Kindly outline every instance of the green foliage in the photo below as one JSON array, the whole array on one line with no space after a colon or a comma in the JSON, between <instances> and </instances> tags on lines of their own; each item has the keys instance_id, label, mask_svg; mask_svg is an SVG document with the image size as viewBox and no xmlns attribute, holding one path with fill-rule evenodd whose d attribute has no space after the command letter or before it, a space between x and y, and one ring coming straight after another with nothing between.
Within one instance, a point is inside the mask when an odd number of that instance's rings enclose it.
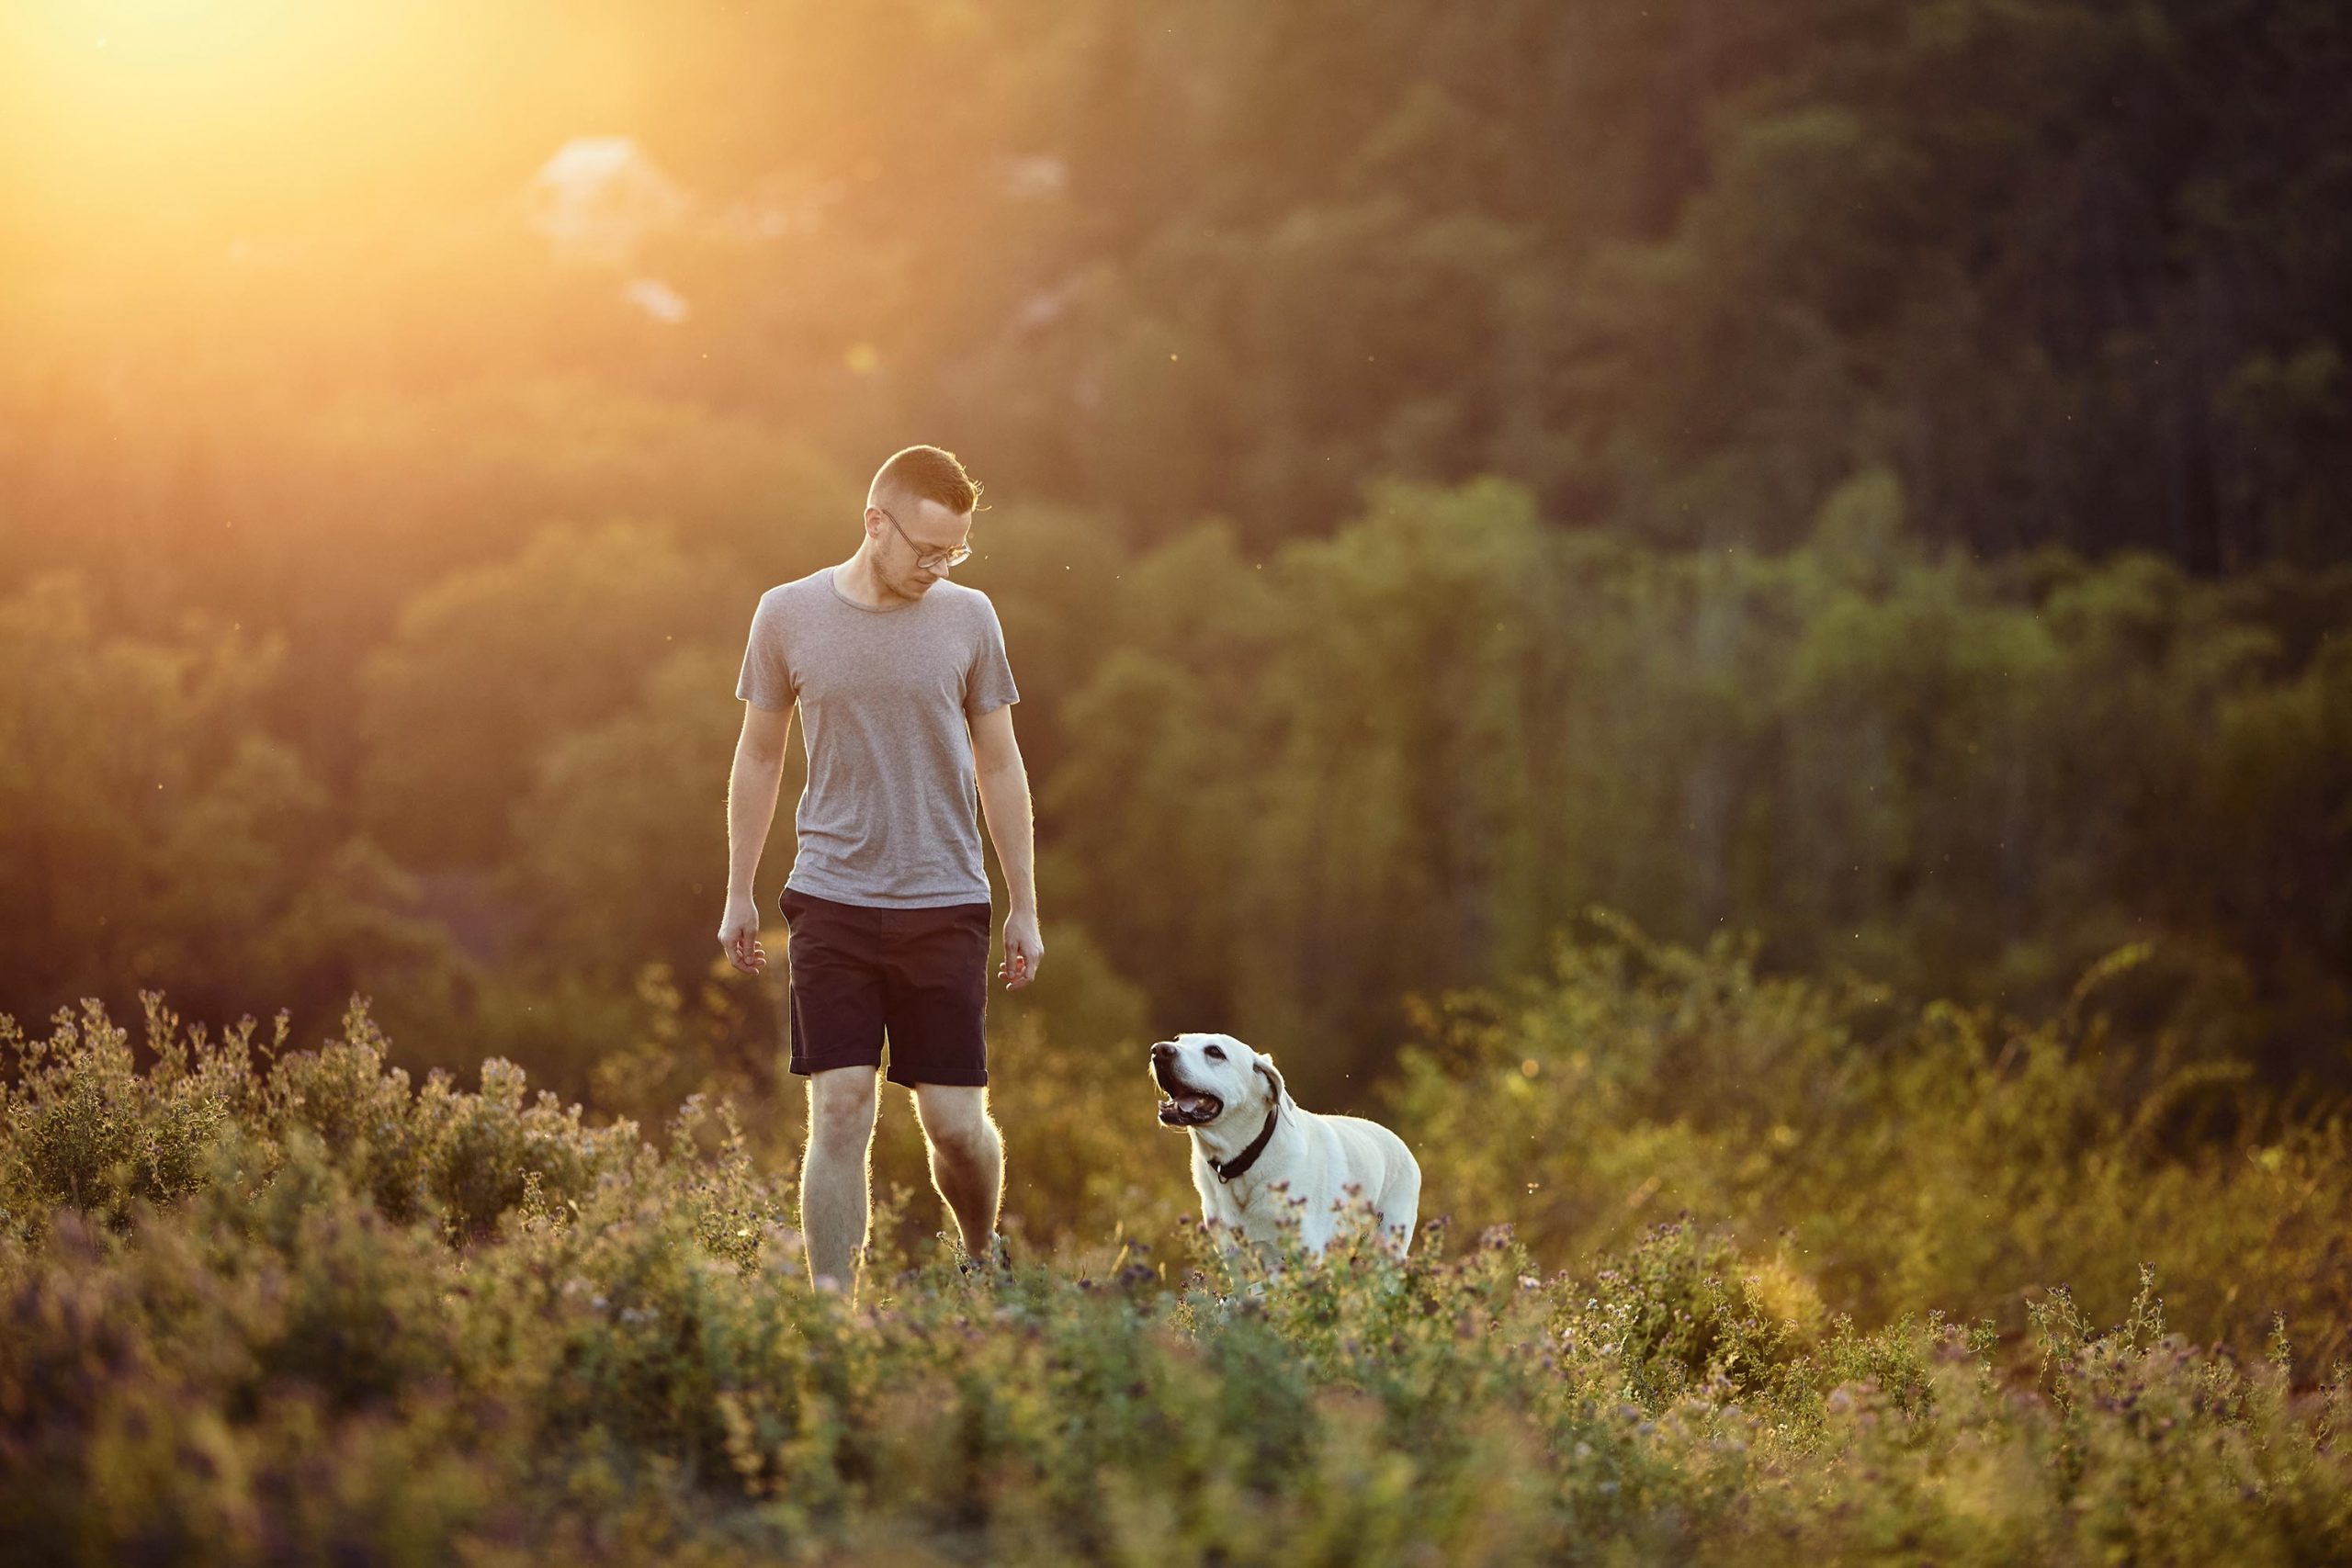
<instances>
[{"instance_id":1,"label":"green foliage","mask_svg":"<svg viewBox=\"0 0 2352 1568\"><path fill-rule=\"evenodd\" d=\"M2341 1072L2346 940L2345 539L2346 130L2336 111L2352 29L2324 0L1997 3L1295 0L1146 18L1113 0L605 7L591 24L549 0L490 11L356 0L351 28L282 38L289 68L232 117L68 115L74 90L0 95L0 135L42 170L0 243L0 1003L23 1015L153 986L224 1020L232 983L329 1019L352 991L453 994L433 1037L492 1031L502 989L592 985L622 1014L644 963L697 974L716 901L709 790L724 683L757 591L846 553L863 478L905 439L946 438L990 481L970 579L1000 596L1023 682L1054 896L1159 1011L1312 1044L1351 1088L1385 1067L1399 993L1498 980L1539 964L1549 931L1597 899L1681 941L1753 926L1790 967L1854 966L1914 992L2044 1007L2099 953L2152 939L2177 1010L2275 1079ZM629 262L692 303L683 322L646 321L605 270L557 263L502 189L616 103L691 214ZM258 208L199 179L167 220L89 172L136 153L212 172L300 164ZM432 138L400 140L383 107L413 73L481 85ZM28 21L8 42L34 79L108 69L70 29ZM484 936L413 870L503 877ZM956 83L954 102L883 125L860 107L911 78ZM417 895L497 976L458 976L410 914Z\"/></svg>"},{"instance_id":2,"label":"green foliage","mask_svg":"<svg viewBox=\"0 0 2352 1568\"><path fill-rule=\"evenodd\" d=\"M707 560L687 556L662 530L616 522L592 531L550 525L514 560L451 576L408 604L395 636L371 658L362 680L361 731L370 746L364 786L368 824L399 852L421 863L482 863L506 847L507 816L522 803L540 750L593 719L618 709L645 684L650 666L708 637L723 623L721 579ZM451 693L470 689L467 701L452 704Z\"/></svg>"},{"instance_id":3,"label":"green foliage","mask_svg":"<svg viewBox=\"0 0 2352 1568\"><path fill-rule=\"evenodd\" d=\"M260 78L237 116L63 114L72 88L0 95L5 138L40 171L0 236L0 1533L39 1557L2326 1561L2342 1555L2352 577L2341 6L1289 1L1148 14L1111 1L489 8L355 2L363 20L290 42L297 120ZM909 1260L925 1206L886 1203L880 1303L862 1315L790 1279L781 963L759 981L713 968L729 697L756 593L844 553L864 475L891 446L928 435L989 481L968 574L998 599L1023 690L1054 964L992 1020L1024 1255L1053 1258L997 1295ZM1320 1272L1203 1255L1197 1280L1170 1246L1192 1207L1136 1049L1162 1022L1227 1026L1279 1049L1311 1103L1384 1091L1426 1152L1431 1202L1519 1228L1453 1262L1359 1253ZM694 218L642 254L693 306L659 325L550 261L492 188L630 104L632 131L693 197ZM317 152L266 201L198 183L157 219L116 164L251 170L274 134ZM489 86L427 139L380 135L411 68ZM6 22L9 59L81 78L87 39ZM920 1189L922 1156L893 1097L878 1156L886 1189ZM2247 1348L2281 1314L2295 1347L2256 1368L2170 1332Z\"/></svg>"},{"instance_id":4,"label":"green foliage","mask_svg":"<svg viewBox=\"0 0 2352 1568\"><path fill-rule=\"evenodd\" d=\"M2286 1079L2299 1070L2341 1080L2345 1014L2337 973L2347 923L2342 804L2352 787L2339 647L2346 579L2312 583L2299 604L2272 581L2201 584L2154 557L1985 565L1925 550L1908 528L1909 496L1889 469L1856 473L1825 505L1810 543L1772 558L1740 551L1655 552L1542 527L1525 493L1502 485L1375 488L1362 518L1331 538L1252 562L1224 530L1204 529L1138 559L1117 581L1119 638L1061 716L1062 756L1042 809L1062 855L1052 889L1167 1016L1214 1019L1257 1043L1310 1055L1308 1083L1329 1096L1384 1063L1400 994L1495 981L1540 967L1547 935L1599 902L1685 942L1727 928L1763 931L1774 966L1865 973L1907 992L2039 1011L2058 1005L2076 975L2120 945L2153 943L2131 1005Z\"/></svg>"},{"instance_id":5,"label":"green foliage","mask_svg":"<svg viewBox=\"0 0 2352 1568\"><path fill-rule=\"evenodd\" d=\"M803 1280L788 1201L728 1106L689 1102L657 1149L520 1099L520 1079L492 1063L479 1096L384 1071L364 1013L316 1055L187 1038L155 1008L153 1073L130 1072L122 1037L96 1010L37 1043L8 1033L21 1088L6 1102L6 1228L0 1234L1 1531L38 1560L106 1562L142 1553L231 1563L324 1554L424 1562L546 1554L597 1561L736 1562L791 1556L966 1560L1806 1562L1907 1552L1946 1561L2330 1562L2352 1526L2352 1472L2334 1438L2352 1412L2345 1376L2299 1385L2283 1330L2254 1362L2172 1333L2151 1276L2111 1330L2053 1291L2013 1355L1931 1314L1866 1332L1807 1308L1804 1276L1687 1220L1656 1226L1548 1280L1505 1229L1454 1255L1442 1219L1399 1260L1357 1227L1325 1258L1229 1249L1207 1235L1164 1256L1136 1239L997 1278L959 1275L950 1259L883 1265L856 1308ZM181 1150L77 1189L55 1177L87 1145L90 1106L128 1149Z\"/></svg>"},{"instance_id":6,"label":"green foliage","mask_svg":"<svg viewBox=\"0 0 2352 1568\"><path fill-rule=\"evenodd\" d=\"M1834 1310L1881 1322L1928 1303L2018 1333L2040 1284L2070 1280L2106 1311L2121 1311L2139 1264L2152 1259L2195 1334L2251 1343L2284 1311L2319 1366L2344 1353L2352 1280L2335 1239L2352 1221L2342 1186L2325 1175L2352 1156L2352 1128L2339 1102L2285 1102L2256 1087L2242 1064L2184 1055L2178 1038L2121 1039L2102 1000L2134 967L2128 952L2088 976L2068 1011L2036 1025L1939 1002L1911 1012L1862 983L1768 976L1758 970L1753 945L1723 939L1699 953L1653 942L1622 922L1598 917L1586 937L1558 945L1551 976L1502 993L1462 993L1423 1014L1427 1043L1407 1050L1391 1119L1434 1150L1425 1206L1483 1221L1506 1221L1554 1257L1624 1245L1655 1213L1682 1209L1724 1220L1751 1246L1775 1248L1775 1270L1758 1277L1781 1322L1814 1324ZM1704 1300L1676 1285L1683 1331L1705 1344L1757 1310L1742 1292ZM1696 1276L1723 1276L1725 1269L1672 1250L1660 1257ZM1612 1299L1658 1271L1645 1265Z\"/></svg>"},{"instance_id":7,"label":"green foliage","mask_svg":"<svg viewBox=\"0 0 2352 1568\"><path fill-rule=\"evenodd\" d=\"M6 1224L23 1227L61 1204L115 1224L124 1224L134 1202L179 1199L198 1186L206 1153L230 1117L260 1091L249 1075L251 1021L216 1045L179 1040L176 1021L151 993L148 1002L148 1042L156 1062L149 1074L136 1072L128 1031L111 1024L99 1004L87 1004L79 1019L62 1012L50 1037L27 1037L12 1020L0 1016L0 1049L12 1058L0 1102L6 1127Z\"/></svg>"},{"instance_id":8,"label":"green foliage","mask_svg":"<svg viewBox=\"0 0 2352 1568\"><path fill-rule=\"evenodd\" d=\"M0 603L0 883L9 890L0 921L0 995L55 1007L68 998L166 987L197 1014L225 1010L232 973L292 1003L336 1006L354 986L426 977L449 960L440 932L413 918L413 886L375 845L340 822L310 761L267 726L267 700L286 660L285 641L191 615L169 636L150 637L112 623L90 581L61 574L26 584Z\"/></svg>"},{"instance_id":9,"label":"green foliage","mask_svg":"<svg viewBox=\"0 0 2352 1568\"><path fill-rule=\"evenodd\" d=\"M538 752L533 784L513 807L509 873L537 948L563 955L563 971L584 978L626 980L650 961L698 969L716 951L715 933L726 890L727 822L714 800L722 797L743 705L731 695L741 652L693 648L668 655L643 676L640 694L601 723L549 738ZM791 853L790 809L805 777L805 761L797 744L787 752L773 855Z\"/></svg>"},{"instance_id":10,"label":"green foliage","mask_svg":"<svg viewBox=\"0 0 2352 1568\"><path fill-rule=\"evenodd\" d=\"M147 1049L154 1066L138 1073L127 1032L112 1025L94 1001L78 1020L62 1012L48 1037L28 1036L11 1019L0 1018L7 1082L0 1090L7 1134L6 1223L20 1234L36 1235L59 1205L122 1226L139 1204L174 1201L219 1179L267 1181L281 1157L292 1159L297 1189L329 1173L394 1224L432 1215L458 1235L485 1235L530 1197L540 1202L571 1202L639 1156L634 1123L585 1126L579 1105L563 1106L545 1091L527 1104L523 1072L501 1059L483 1062L479 1092L460 1091L438 1070L413 1095L406 1072L383 1063L384 1039L360 1003L345 1016L343 1037L317 1052L286 1053L282 1016L266 1077L256 1061L250 1020L215 1042L198 1024L183 1035L180 1020L148 993Z\"/></svg>"},{"instance_id":11,"label":"green foliage","mask_svg":"<svg viewBox=\"0 0 2352 1568\"><path fill-rule=\"evenodd\" d=\"M2298 1112L2255 1131L2248 1118L2341 1087L2344 812L2352 749L2339 582L2273 572L2202 584L2154 558L1932 558L1909 533L1909 498L1888 469L1868 468L1835 493L1807 545L1781 557L1655 551L1549 529L1512 487L1377 487L1348 530L1257 560L1232 529L1212 525L1139 557L1067 515L991 520L984 580L1045 670L1030 713L1057 980L999 1004L1012 1094L1024 1040L1121 1084L1148 1028L1212 1021L1280 1052L1308 1102L1342 1109L1390 1077L1411 996L1506 987L1544 968L1551 934L1598 901L1679 942L1742 926L1767 933L1746 972L1768 991L1792 968L1828 975L1798 1007L1832 1021L1801 1046L1736 1018L1707 1036L1759 1099L1810 1082L1872 1084L1846 1115L1913 1114L2008 1045L2001 1013L2064 1013L2075 978L2123 948L2141 956L2098 984L2120 1041L2093 1074L2061 1072L2084 1019L2009 1056L1972 1127L1973 1153L1860 1170L1861 1190L1906 1168L1919 1214L1969 1218L1938 1254L1825 1256L1818 1271L1847 1305L1927 1298L2016 1317L1973 1292L2052 1276L1980 1223L2006 1204L2104 1259L2130 1247L2075 1224L2056 1158L2003 1166L2000 1138L2065 1152L2079 1123L2227 1168L2249 1146L2302 1227L2331 1221L2301 1188L2338 1136ZM655 1125L696 1091L765 1105L759 1126L795 1121L781 1076L783 964L753 982L709 954L736 648L665 642L652 614L719 569L652 530L546 535L531 554L459 581L426 620L456 639L436 652L413 633L384 655L414 719L379 758L417 781L456 757L410 825L430 835L482 767L528 783L496 816L497 861L424 885L475 953L461 964L412 917L421 887L364 839L339 840L282 746L231 745L181 717L198 690L235 690L236 705L197 708L215 728L259 725L268 669L243 665L172 688L124 671L200 666L207 642L103 635L70 586L32 590L11 605L31 663L220 782L178 815L140 816L139 792L38 681L24 690L25 750L63 744L64 768L18 764L12 845L28 877L11 906L13 983L45 999L49 975L130 983L163 953L208 1015L248 956L305 1017L372 989L412 1074L507 1058L561 1097ZM1735 1157L1656 1104L1590 1156L1619 1193L1530 1232L1584 1247L1621 1234L1598 1218L1658 1177L1624 1224L1668 1201L1741 1219L1751 1239L1805 1216L1843 1236L1849 1206L1796 1101L1746 1124L1768 1143ZM1097 1126L1072 1123L1073 1168L1037 1188L1040 1221L1057 1235L1107 1201L1145 1235L1163 1223L1158 1167L1102 1151ZM578 641L617 604L636 628L554 682L469 682L458 667L513 640ZM1896 1083L1883 1031L1837 1022L1872 986L1954 999L1962 1025L1920 1021L1917 1077ZM2219 1179L2085 1159L2074 1177L2149 1221ZM2224 1185L2234 1216L2176 1233L2199 1258L2226 1258L2263 1212L2252 1178ZM1746 1161L1811 1172L1804 1196L1764 1197ZM2256 1308L2183 1295L2203 1332ZM920 1152L902 1128L885 1151L920 1186ZM773 880L789 853L788 798L763 861ZM1661 1083L1688 1064L1627 1055ZM88 877L64 880L59 846L87 858ZM452 895L453 875L476 878L478 911ZM141 882L164 888L125 922ZM424 1201L374 1190L388 1213Z\"/></svg>"}]
</instances>

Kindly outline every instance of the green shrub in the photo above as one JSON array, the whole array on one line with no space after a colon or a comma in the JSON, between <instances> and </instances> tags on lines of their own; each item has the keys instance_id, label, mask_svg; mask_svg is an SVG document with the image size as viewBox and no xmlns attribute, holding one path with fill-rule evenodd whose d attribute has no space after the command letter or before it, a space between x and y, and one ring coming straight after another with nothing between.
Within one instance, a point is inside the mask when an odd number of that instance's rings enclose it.
<instances>
[{"instance_id":1,"label":"green shrub","mask_svg":"<svg viewBox=\"0 0 2352 1568\"><path fill-rule=\"evenodd\" d=\"M2256 1089L2234 1062L2194 1057L2172 1037L2124 1041L2098 1007L2105 987L2141 956L2126 952L2088 975L2068 1010L2034 1023L1938 1002L1909 1010L1860 980L1771 976L1758 967L1755 943L1724 937L1701 953L1653 942L1621 921L1597 916L1583 938L1558 944L1550 975L1506 993L1464 993L1423 1012L1423 1043L1407 1050L1390 1118L1424 1154L1427 1207L1485 1222L1510 1220L1535 1252L1559 1261L1626 1244L1662 1211L1701 1213L1800 1272L1819 1299L1788 1312L1841 1311L1874 1324L1934 1306L2021 1335L2030 1293L2053 1280L2073 1284L2101 1314L2122 1312L2147 1261L2174 1285L2177 1316L2199 1338L2259 1343L2275 1311L2296 1325L2308 1374L2351 1349L2352 1256L2339 1242L2352 1228L2352 1125L2334 1102L2296 1104Z\"/></svg>"},{"instance_id":2,"label":"green shrub","mask_svg":"<svg viewBox=\"0 0 2352 1568\"><path fill-rule=\"evenodd\" d=\"M2253 1359L2174 1333L2150 1276L2111 1329L2062 1289L2035 1293L2021 1339L1953 1326L1918 1300L1875 1327L1831 1311L1797 1241L1759 1251L1692 1217L1640 1227L1546 1275L1529 1242L1498 1225L1460 1249L1439 1214L1403 1259L1349 1229L1322 1260L1170 1224L1174 1241L1096 1236L999 1279L883 1244L859 1304L807 1287L786 1181L729 1104L690 1100L655 1149L625 1122L596 1129L492 1062L476 1093L389 1069L362 1008L315 1054L171 1039L168 1014L145 1074L96 1008L36 1043L8 1033L19 1069L6 1103L7 1228L0 1229L0 1533L27 1561L577 1561L1419 1562L2336 1562L2352 1526L2351 1389L2343 1371L2300 1381L2283 1332ZM1638 1020L1679 984L1690 1023L1672 1059L1707 1049L1708 1010L1746 1006L1718 969L1666 955L1652 979L1579 990L1558 1006ZM2175 1169L2142 1130L2079 1120L2064 1108L1990 1118L2041 1158L2136 1146L2143 1182ZM1755 1018L1740 1053L1810 1050L1819 998L1789 989ZM1112 1169L1140 1180L1176 1148L1144 1123ZM1118 1125L1120 1090L1078 1074L1069 1111ZM1467 1150L1415 1130L1433 1178L1480 1168ZM1520 1106L1519 1116L1605 1145L1559 1106ZM2228 1196L2206 1176L2162 1200L2181 1207ZM2068 1069L2013 1060L2001 1069L2063 1089ZM1644 1140L1649 1150L1704 1147L1689 1127ZM1859 1119L1866 1073L1827 1098ZM1722 1190L1751 1195L1761 1179L1734 1168ZM1618 1107L1646 1091L1619 1063ZM2293 1158L2330 1158L2316 1132Z\"/></svg>"}]
</instances>

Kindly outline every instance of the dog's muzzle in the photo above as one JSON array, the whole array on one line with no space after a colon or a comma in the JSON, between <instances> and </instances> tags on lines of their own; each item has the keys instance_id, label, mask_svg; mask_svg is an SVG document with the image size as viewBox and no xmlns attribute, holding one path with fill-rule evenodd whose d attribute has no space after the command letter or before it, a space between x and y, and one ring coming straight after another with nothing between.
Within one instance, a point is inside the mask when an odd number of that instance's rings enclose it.
<instances>
[{"instance_id":1,"label":"dog's muzzle","mask_svg":"<svg viewBox=\"0 0 2352 1568\"><path fill-rule=\"evenodd\" d=\"M1172 1050L1155 1046L1152 1056L1152 1077L1164 1093L1158 1108L1158 1119L1164 1124L1176 1127L1190 1127L1206 1124L1219 1118L1225 1107L1220 1098L1184 1084L1175 1071Z\"/></svg>"}]
</instances>

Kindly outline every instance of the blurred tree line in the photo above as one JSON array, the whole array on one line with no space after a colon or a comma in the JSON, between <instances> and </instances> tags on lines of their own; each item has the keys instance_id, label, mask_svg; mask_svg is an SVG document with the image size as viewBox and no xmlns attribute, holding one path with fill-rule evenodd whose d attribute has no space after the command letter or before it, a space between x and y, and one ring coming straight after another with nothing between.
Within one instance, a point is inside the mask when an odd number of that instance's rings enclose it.
<instances>
[{"instance_id":1,"label":"blurred tree line","mask_svg":"<svg viewBox=\"0 0 2352 1568\"><path fill-rule=\"evenodd\" d=\"M1161 14L1103 1L571 9L542 0L501 11L433 4L433 93L497 84L454 120L394 70L354 79L351 114L434 120L435 136L338 143L337 178L250 183L92 265L77 215L135 197L44 166L39 96L10 99L23 198L0 218L0 1010L22 1016L154 984L193 1014L284 1002L320 1021L367 988L394 1037L458 1063L498 1048L568 1093L679 1023L748 1071L774 1046L773 998L707 976L721 883L732 672L759 590L847 554L863 474L907 439L942 440L991 485L967 579L998 598L1013 650L1074 1033L1219 1024L1306 1056L1301 1091L1336 1093L1388 1061L1405 995L1523 971L1556 925L1600 901L1679 942L1752 926L1769 960L2026 1007L2120 943L2154 942L2143 1006L2279 1074L2344 1074L2352 783L2346 345L2352 323L2352 17L2319 0L1520 4L1217 0ZM692 302L676 323L620 304L614 274L557 265L517 212L520 186L566 136L628 128L694 202L633 264ZM789 775L763 899L789 860Z\"/></svg>"},{"instance_id":2,"label":"blurred tree line","mask_svg":"<svg viewBox=\"0 0 2352 1568\"><path fill-rule=\"evenodd\" d=\"M1897 477L1876 469L1834 493L1805 543L1784 551L1671 549L1548 525L1516 485L1375 486L1355 523L1257 559L1217 522L1135 552L1083 515L1008 507L964 576L996 597L1025 691L1021 719L1040 802L1045 908L1070 934L1065 1028L1107 1046L1122 1032L1210 1024L1292 1049L1303 1090L1338 1095L1387 1066L1408 995L1489 983L1541 966L1550 934L1598 903L1682 940L1756 929L1767 961L2029 1010L2049 1008L2105 953L2149 943L2129 1005L2210 1052L2257 1058L2279 1078L2344 1077L2351 952L2352 566L2201 580L2145 553L2093 563L2056 547L1988 562L1915 538ZM357 764L343 794L268 716L300 675L282 646L196 621L160 639L97 626L77 578L47 578L5 604L0 844L11 887L0 1010L33 1016L76 998L161 985L196 1008L274 997L327 1017L352 987L374 991L394 1033L464 1061L495 1043L576 1092L685 994L745 1071L760 1071L775 1039L773 998L712 971L741 640L761 588L847 552L848 508L758 572L656 525L549 525L510 558L457 571L412 597L345 695ZM788 866L797 755L760 884L765 905Z\"/></svg>"},{"instance_id":3,"label":"blurred tree line","mask_svg":"<svg viewBox=\"0 0 2352 1568\"><path fill-rule=\"evenodd\" d=\"M2199 571L2345 555L2352 246L2352 23L2330 0L1803 0L1761 8L1727 0L1292 0L1142 9L1113 0L892 0L847 11L812 0L725 7L420 5L354 0L430 46L433 68L408 75L355 55L349 143L311 178L240 184L173 229L125 190L93 189L31 92L13 110L27 197L0 213L0 262L28 283L0 303L9 342L10 491L35 496L0 567L74 554L92 527L175 555L195 540L276 557L280 534L360 531L420 569L451 548L419 509L514 495L503 461L533 458L471 440L417 474L405 442L487 389L578 376L639 393L600 434L687 405L723 431L786 427L845 459L924 429L979 456L1008 494L1059 499L1152 543L1221 513L1259 545L1334 527L1356 508L1358 474L1517 479L1552 519L1664 543L1794 544L1832 491L1868 468L1894 471L1929 543L2154 549ZM622 304L609 274L553 265L519 210L529 175L567 137L625 129L689 197L688 220L647 236L634 268L676 287L693 312L666 325ZM116 271L92 266L94 210L143 245ZM319 127L292 127L261 154L288 163ZM495 83L453 118L443 95Z\"/></svg>"}]
</instances>

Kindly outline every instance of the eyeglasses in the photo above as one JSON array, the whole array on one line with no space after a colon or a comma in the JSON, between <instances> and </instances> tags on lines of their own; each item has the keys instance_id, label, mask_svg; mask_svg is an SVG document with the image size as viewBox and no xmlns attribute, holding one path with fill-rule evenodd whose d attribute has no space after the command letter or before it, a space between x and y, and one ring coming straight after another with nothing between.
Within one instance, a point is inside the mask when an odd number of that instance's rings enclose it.
<instances>
[{"instance_id":1,"label":"eyeglasses","mask_svg":"<svg viewBox=\"0 0 2352 1568\"><path fill-rule=\"evenodd\" d=\"M971 556L973 550L967 545L960 545L945 551L924 552L920 545L906 534L887 509L877 508L904 542L918 552L916 564L919 569L929 570L959 565Z\"/></svg>"}]
</instances>

